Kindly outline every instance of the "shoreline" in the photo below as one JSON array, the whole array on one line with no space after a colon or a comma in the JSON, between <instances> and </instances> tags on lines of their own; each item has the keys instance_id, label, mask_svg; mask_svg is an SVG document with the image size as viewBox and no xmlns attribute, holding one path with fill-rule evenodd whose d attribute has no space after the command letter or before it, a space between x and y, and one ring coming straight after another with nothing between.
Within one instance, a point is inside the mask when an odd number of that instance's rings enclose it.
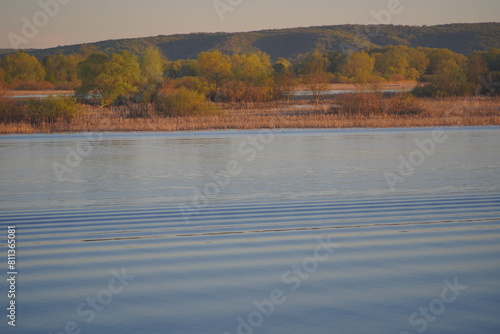
<instances>
[{"instance_id":1,"label":"shoreline","mask_svg":"<svg viewBox=\"0 0 500 334\"><path fill-rule=\"evenodd\" d=\"M247 105L219 105L225 112L221 115L181 117L170 117L128 118L124 116L124 109L119 107L108 108L94 107L86 107L83 113L70 122L57 122L50 124L33 125L25 123L0 124L0 135L17 134L77 133L100 132L168 132L191 131L246 130L273 129L300 129L399 128L486 126L500 126L500 98L455 98L451 99L423 99L417 100L423 111L416 115L400 115L377 113L365 115L351 115L335 113L336 99L323 100L317 105L307 101L296 101Z\"/></svg>"}]
</instances>

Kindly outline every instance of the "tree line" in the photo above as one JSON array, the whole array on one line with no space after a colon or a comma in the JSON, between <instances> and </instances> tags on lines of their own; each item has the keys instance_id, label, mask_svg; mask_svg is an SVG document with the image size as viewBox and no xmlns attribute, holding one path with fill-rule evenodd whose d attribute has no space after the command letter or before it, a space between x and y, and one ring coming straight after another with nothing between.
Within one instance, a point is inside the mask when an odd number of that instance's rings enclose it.
<instances>
[{"instance_id":1,"label":"tree line","mask_svg":"<svg viewBox=\"0 0 500 334\"><path fill-rule=\"evenodd\" d=\"M3 57L0 62L0 82L14 89L74 89L81 95L93 94L96 101L103 105L109 105L123 99L135 102L154 102L164 92L191 91L211 101L234 102L263 102L289 98L293 89L300 85L311 91L315 99L319 99L330 83L377 84L389 81L412 80L427 83L413 91L416 96L440 97L498 93L497 83L500 79L500 49L495 48L465 56L446 49L394 46L352 53L347 55L335 52L315 52L301 57L293 63L281 57L272 63L269 55L260 51L255 53L226 55L218 51L201 52L196 59L168 61L157 47L149 47L138 56L125 51L119 53L105 54L90 46L83 46L78 54L47 56L41 63L37 58L22 51Z\"/></svg>"}]
</instances>

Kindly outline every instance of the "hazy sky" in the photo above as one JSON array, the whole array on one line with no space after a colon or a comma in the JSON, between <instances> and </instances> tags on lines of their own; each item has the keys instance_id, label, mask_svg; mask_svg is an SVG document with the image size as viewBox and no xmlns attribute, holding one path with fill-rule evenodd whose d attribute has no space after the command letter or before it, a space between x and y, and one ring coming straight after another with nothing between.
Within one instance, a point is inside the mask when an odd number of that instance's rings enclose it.
<instances>
[{"instance_id":1,"label":"hazy sky","mask_svg":"<svg viewBox=\"0 0 500 334\"><path fill-rule=\"evenodd\" d=\"M9 37L17 41L21 48L42 48L112 39L165 35L180 33L227 31L231 32L290 27L345 24L352 23L364 24L376 21L370 13L386 10L391 3L395 14L381 16L378 21L394 24L425 25L470 22L500 22L500 0L0 0L0 48L11 48ZM51 4L48 11L53 17L43 13L40 3ZM214 1L220 5L219 15L214 7ZM35 24L36 31L30 28L30 24ZM58 9L54 4L60 4Z\"/></svg>"}]
</instances>

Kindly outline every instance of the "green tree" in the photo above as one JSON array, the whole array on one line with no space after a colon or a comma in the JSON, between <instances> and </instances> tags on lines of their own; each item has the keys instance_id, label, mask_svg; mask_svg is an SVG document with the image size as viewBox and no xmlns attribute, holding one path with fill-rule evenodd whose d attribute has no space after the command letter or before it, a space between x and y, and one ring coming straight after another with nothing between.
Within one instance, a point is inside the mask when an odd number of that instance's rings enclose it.
<instances>
[{"instance_id":1,"label":"green tree","mask_svg":"<svg viewBox=\"0 0 500 334\"><path fill-rule=\"evenodd\" d=\"M209 89L209 96L212 101L215 101L217 94L224 83L228 81L231 77L231 60L229 56L224 55L219 51L214 51L210 52L203 52L198 55L198 69L200 77L207 82Z\"/></svg>"},{"instance_id":2,"label":"green tree","mask_svg":"<svg viewBox=\"0 0 500 334\"><path fill-rule=\"evenodd\" d=\"M172 79L180 78L185 77L192 77L197 76L198 68L198 64L197 60L191 59L185 60L180 60L169 62L167 66L167 76Z\"/></svg>"},{"instance_id":3,"label":"green tree","mask_svg":"<svg viewBox=\"0 0 500 334\"><path fill-rule=\"evenodd\" d=\"M141 54L140 61L140 66L142 75L144 79L146 85L155 85L159 84L162 80L165 68L165 60L160 50L156 47L150 46Z\"/></svg>"},{"instance_id":4,"label":"green tree","mask_svg":"<svg viewBox=\"0 0 500 334\"><path fill-rule=\"evenodd\" d=\"M402 80L406 79L408 74L409 68L409 61L407 52L402 49L394 47L390 47L384 52L375 54L375 64L374 69L383 77L388 80Z\"/></svg>"},{"instance_id":5,"label":"green tree","mask_svg":"<svg viewBox=\"0 0 500 334\"><path fill-rule=\"evenodd\" d=\"M271 76L272 66L270 60L270 56L262 52L258 52L247 55L243 54L235 54L231 59L231 66L233 78L238 81L242 81L250 85L259 86L267 84Z\"/></svg>"},{"instance_id":6,"label":"green tree","mask_svg":"<svg viewBox=\"0 0 500 334\"><path fill-rule=\"evenodd\" d=\"M330 64L327 70L331 73L337 73L342 65L346 62L347 57L344 54L332 51L330 51L325 54L325 57L329 60L329 64Z\"/></svg>"},{"instance_id":7,"label":"green tree","mask_svg":"<svg viewBox=\"0 0 500 334\"><path fill-rule=\"evenodd\" d=\"M108 105L112 103L119 97L129 97L134 93L138 91L138 87L141 82L141 72L139 63L136 56L125 51L118 54L113 54L110 56L100 53L91 54L79 67L79 74L82 81L82 85L79 90L79 93L87 93L94 91L101 95L101 101L104 105Z\"/></svg>"},{"instance_id":8,"label":"green tree","mask_svg":"<svg viewBox=\"0 0 500 334\"><path fill-rule=\"evenodd\" d=\"M418 96L435 97L441 97L462 96L466 95L469 90L469 86L467 80L467 76L463 66L452 60L446 60L439 63L436 67L435 72L429 84L423 87L418 87L414 90L414 94Z\"/></svg>"},{"instance_id":9,"label":"green tree","mask_svg":"<svg viewBox=\"0 0 500 334\"><path fill-rule=\"evenodd\" d=\"M280 99L284 97L288 101L293 92L293 88L294 88L300 83L295 73L292 68L292 64L287 60L283 58L279 58L273 65L273 95L274 99Z\"/></svg>"},{"instance_id":10,"label":"green tree","mask_svg":"<svg viewBox=\"0 0 500 334\"><path fill-rule=\"evenodd\" d=\"M33 81L43 81L45 76L45 71L43 67L39 61L35 57L28 54L22 51L18 51L17 53L5 56L2 63L4 70L9 81L18 81L22 82Z\"/></svg>"},{"instance_id":11,"label":"green tree","mask_svg":"<svg viewBox=\"0 0 500 334\"><path fill-rule=\"evenodd\" d=\"M437 91L437 96L464 96L467 92L467 79L466 74L462 66L458 64L452 60L447 60L439 63L436 69L436 76L432 84L436 87Z\"/></svg>"},{"instance_id":12,"label":"green tree","mask_svg":"<svg viewBox=\"0 0 500 334\"><path fill-rule=\"evenodd\" d=\"M483 87L483 84L488 76L489 68L484 55L479 53L475 53L468 57L466 73L469 86L469 90L471 94L488 93L488 87Z\"/></svg>"},{"instance_id":13,"label":"green tree","mask_svg":"<svg viewBox=\"0 0 500 334\"><path fill-rule=\"evenodd\" d=\"M103 103L106 105L113 103L118 97L130 97L132 93L138 92L138 86L141 81L141 75L140 66L137 57L126 51L116 54L112 54L109 61L106 62L102 73L98 76L96 80L103 97Z\"/></svg>"},{"instance_id":14,"label":"green tree","mask_svg":"<svg viewBox=\"0 0 500 334\"><path fill-rule=\"evenodd\" d=\"M461 65L465 64L467 58L463 55L454 52L448 49L441 49L433 48L435 49L427 48L419 48L420 51L425 52L430 62L427 70L427 74L435 74L437 70L440 63L446 61L454 61L456 64Z\"/></svg>"},{"instance_id":15,"label":"green tree","mask_svg":"<svg viewBox=\"0 0 500 334\"><path fill-rule=\"evenodd\" d=\"M153 100L156 95L156 93L161 84L165 70L166 62L159 48L151 46L146 49L140 56L140 66L142 77L142 85L140 90L139 99L144 102L149 102Z\"/></svg>"},{"instance_id":16,"label":"green tree","mask_svg":"<svg viewBox=\"0 0 500 334\"><path fill-rule=\"evenodd\" d=\"M76 92L79 94L87 94L93 91L101 94L97 79L100 74L103 73L105 65L109 60L109 56L103 53L98 52L96 53L92 53L83 61L78 65L78 76L81 81L81 85Z\"/></svg>"},{"instance_id":17,"label":"green tree","mask_svg":"<svg viewBox=\"0 0 500 334\"><path fill-rule=\"evenodd\" d=\"M328 89L328 83L332 76L327 72L327 70L330 64L329 60L319 52L315 52L305 58L301 65L302 81L309 89L312 93L315 101L318 102L322 93Z\"/></svg>"},{"instance_id":18,"label":"green tree","mask_svg":"<svg viewBox=\"0 0 500 334\"><path fill-rule=\"evenodd\" d=\"M408 51L409 58L410 68L415 70L418 74L418 78L419 78L425 74L427 69L430 65L430 61L426 54L422 51L414 48L410 48Z\"/></svg>"},{"instance_id":19,"label":"green tree","mask_svg":"<svg viewBox=\"0 0 500 334\"><path fill-rule=\"evenodd\" d=\"M485 54L485 59L489 67L490 71L496 72L500 71L500 48L490 48Z\"/></svg>"},{"instance_id":20,"label":"green tree","mask_svg":"<svg viewBox=\"0 0 500 334\"><path fill-rule=\"evenodd\" d=\"M366 84L370 78L372 76L375 64L375 59L366 52L362 51L360 52L349 55L345 64L341 66L340 70L340 74L348 78L353 82L362 84Z\"/></svg>"},{"instance_id":21,"label":"green tree","mask_svg":"<svg viewBox=\"0 0 500 334\"><path fill-rule=\"evenodd\" d=\"M78 84L78 65L81 60L79 56L73 55L56 55L52 56L48 56L44 59L43 63L46 73L45 80L55 84L60 83L66 83L71 84L75 86Z\"/></svg>"}]
</instances>

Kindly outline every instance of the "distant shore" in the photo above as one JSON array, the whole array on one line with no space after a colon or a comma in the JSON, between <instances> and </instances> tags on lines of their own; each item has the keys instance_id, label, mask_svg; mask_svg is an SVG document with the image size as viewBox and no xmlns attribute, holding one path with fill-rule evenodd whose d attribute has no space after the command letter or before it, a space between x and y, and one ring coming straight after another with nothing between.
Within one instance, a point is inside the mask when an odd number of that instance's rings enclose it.
<instances>
[{"instance_id":1,"label":"distant shore","mask_svg":"<svg viewBox=\"0 0 500 334\"><path fill-rule=\"evenodd\" d=\"M69 90L8 90L4 92L6 97L17 96L35 96L58 95L70 95L76 92ZM392 82L384 83L377 85L377 89L386 90L409 90L415 88L419 83L412 81L400 81L398 82ZM361 87L355 84L345 84L333 83L327 85L327 90L336 90L340 91L349 90L347 91L355 90L359 90ZM295 87L294 91L305 91L309 89L303 85Z\"/></svg>"}]
</instances>

